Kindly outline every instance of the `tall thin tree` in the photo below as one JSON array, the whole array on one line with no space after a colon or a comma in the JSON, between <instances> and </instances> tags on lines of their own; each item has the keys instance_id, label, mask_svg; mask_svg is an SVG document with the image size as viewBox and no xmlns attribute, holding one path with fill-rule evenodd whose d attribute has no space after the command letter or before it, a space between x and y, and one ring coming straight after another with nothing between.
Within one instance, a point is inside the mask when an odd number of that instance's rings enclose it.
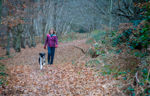
<instances>
[{"instance_id":1,"label":"tall thin tree","mask_svg":"<svg viewBox=\"0 0 150 96\"><path fill-rule=\"evenodd\" d=\"M1 27L1 22L2 10L2 1L4 0L0 0L0 25Z\"/></svg>"},{"instance_id":2,"label":"tall thin tree","mask_svg":"<svg viewBox=\"0 0 150 96\"><path fill-rule=\"evenodd\" d=\"M109 20L110 18L109 23L109 33L111 33L111 29L112 21L112 13L111 15L112 9L112 0L109 0Z\"/></svg>"}]
</instances>

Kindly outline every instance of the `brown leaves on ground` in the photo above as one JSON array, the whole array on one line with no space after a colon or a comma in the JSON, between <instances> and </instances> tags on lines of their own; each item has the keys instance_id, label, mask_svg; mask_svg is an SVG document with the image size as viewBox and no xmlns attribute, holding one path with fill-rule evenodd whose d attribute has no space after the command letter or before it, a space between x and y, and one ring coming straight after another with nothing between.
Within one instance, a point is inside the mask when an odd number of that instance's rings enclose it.
<instances>
[{"instance_id":1,"label":"brown leaves on ground","mask_svg":"<svg viewBox=\"0 0 150 96\"><path fill-rule=\"evenodd\" d=\"M0 88L2 89L2 93L1 94L5 95L9 95L38 96L58 96L62 95L67 96L110 96L116 94L116 89L113 85L115 84L114 79L108 76L101 76L93 75L96 73L90 68L88 68L83 64L75 67L72 63L73 60L77 60L78 59L82 56L84 55L81 51L75 48L74 49L74 45L81 46L82 48L86 48L89 46L85 44L85 40L76 40L76 41L65 43L60 43L58 49L57 47L55 57L54 64L52 65L45 65L41 71L38 62L39 52L43 52L48 53L46 52L48 51L43 49L43 45L39 44L34 48L28 49L30 48L24 49L19 53L15 53L17 54L13 57L11 58L1 60L1 62L5 63L10 73L7 79L9 83L4 87L6 88Z\"/></svg>"}]
</instances>

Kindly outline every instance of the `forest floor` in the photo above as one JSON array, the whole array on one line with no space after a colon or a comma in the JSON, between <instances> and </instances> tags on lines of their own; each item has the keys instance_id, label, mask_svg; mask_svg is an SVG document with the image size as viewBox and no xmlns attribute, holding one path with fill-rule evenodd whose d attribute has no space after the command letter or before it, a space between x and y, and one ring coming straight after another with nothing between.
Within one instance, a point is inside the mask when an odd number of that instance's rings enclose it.
<instances>
[{"instance_id":1,"label":"forest floor","mask_svg":"<svg viewBox=\"0 0 150 96\"><path fill-rule=\"evenodd\" d=\"M47 58L47 50L44 49L42 44L38 44L35 48L31 48L21 49L21 52L17 53L16 54L12 48L11 51L11 56L9 57L4 56L6 50L0 48L1 56L3 56L5 59L0 60L0 62L6 65L8 70L8 75L6 79L8 81L6 86L1 86L0 89L0 93L7 96L11 95L20 96L114 96L114 94L116 94L117 87L116 89L116 81L110 76L94 75L97 73L91 68L85 66L85 62L80 62L79 66L72 63L77 60L84 55L81 51L81 50L74 48L74 45L79 46L85 49L89 47L90 46L86 44L86 39L81 39L83 40L78 40L72 41L65 43L59 43L59 47L57 48L55 52L56 52L55 56L54 63L53 65L47 65L43 66L43 70L40 70L40 67L38 61L40 51L41 52L45 52L46 54L46 60Z\"/></svg>"}]
</instances>

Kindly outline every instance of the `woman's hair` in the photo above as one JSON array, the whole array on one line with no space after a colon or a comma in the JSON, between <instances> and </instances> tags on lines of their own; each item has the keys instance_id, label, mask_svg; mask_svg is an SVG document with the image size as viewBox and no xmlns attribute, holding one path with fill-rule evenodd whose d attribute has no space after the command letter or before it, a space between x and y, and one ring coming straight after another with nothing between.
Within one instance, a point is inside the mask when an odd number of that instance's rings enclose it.
<instances>
[{"instance_id":1,"label":"woman's hair","mask_svg":"<svg viewBox=\"0 0 150 96\"><path fill-rule=\"evenodd\" d=\"M56 33L54 29L50 29L49 32L50 35L50 31L53 30L53 34L57 34Z\"/></svg>"}]
</instances>

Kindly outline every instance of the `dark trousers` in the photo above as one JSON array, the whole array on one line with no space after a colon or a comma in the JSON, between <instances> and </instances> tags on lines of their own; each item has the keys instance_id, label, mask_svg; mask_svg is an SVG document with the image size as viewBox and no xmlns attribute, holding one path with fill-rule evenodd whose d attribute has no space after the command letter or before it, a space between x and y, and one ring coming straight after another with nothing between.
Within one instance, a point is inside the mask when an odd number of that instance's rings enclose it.
<instances>
[{"instance_id":1,"label":"dark trousers","mask_svg":"<svg viewBox=\"0 0 150 96\"><path fill-rule=\"evenodd\" d=\"M53 62L55 51L55 47L49 47L47 48L48 50L48 64L53 64ZM51 57L51 61L50 63L50 59Z\"/></svg>"}]
</instances>

